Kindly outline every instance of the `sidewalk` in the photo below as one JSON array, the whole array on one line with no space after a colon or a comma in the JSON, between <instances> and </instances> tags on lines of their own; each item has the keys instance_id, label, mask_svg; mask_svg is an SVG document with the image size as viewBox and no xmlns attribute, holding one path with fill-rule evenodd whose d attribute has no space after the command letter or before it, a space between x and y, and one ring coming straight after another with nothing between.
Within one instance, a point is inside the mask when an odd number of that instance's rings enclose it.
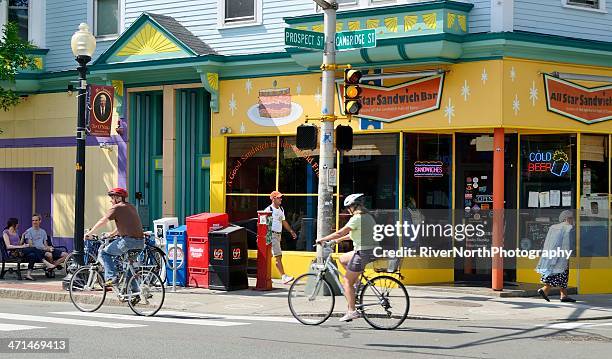
<instances>
[{"instance_id":1,"label":"sidewalk","mask_svg":"<svg viewBox=\"0 0 612 359\"><path fill-rule=\"evenodd\" d=\"M538 321L604 319L612 318L612 295L573 295L578 303L561 303L556 295L551 296L551 303L546 302L539 297L524 298L516 297L507 298L496 295L486 295L488 288L457 288L438 286L408 286L411 305L409 313L411 319L475 321L499 320ZM177 287L177 291L173 292L171 287L166 288L165 310L175 310L204 313L267 316L291 316L288 306L287 292L290 287L274 280L274 290L263 292L250 289L230 292L216 291L206 289ZM70 302L69 293L62 290L61 276L50 280L38 275L35 282L18 281L11 278L0 280L0 298ZM336 314L340 314L346 306L344 298L337 296L335 310ZM251 288L255 287L255 278L249 278ZM107 304L111 304L107 296Z\"/></svg>"}]
</instances>

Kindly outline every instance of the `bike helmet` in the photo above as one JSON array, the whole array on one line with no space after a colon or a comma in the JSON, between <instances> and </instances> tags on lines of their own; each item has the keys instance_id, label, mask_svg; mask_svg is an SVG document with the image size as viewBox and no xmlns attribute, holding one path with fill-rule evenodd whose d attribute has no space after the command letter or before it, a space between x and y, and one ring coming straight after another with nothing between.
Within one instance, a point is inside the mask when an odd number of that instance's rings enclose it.
<instances>
[{"instance_id":1,"label":"bike helmet","mask_svg":"<svg viewBox=\"0 0 612 359\"><path fill-rule=\"evenodd\" d=\"M358 193L354 194L351 194L345 198L344 203L344 207L348 207L352 205L357 203L361 203L363 199L364 194L362 193Z\"/></svg>"},{"instance_id":2,"label":"bike helmet","mask_svg":"<svg viewBox=\"0 0 612 359\"><path fill-rule=\"evenodd\" d=\"M128 197L128 193L126 189L118 187L116 188L114 188L108 191L108 196L119 196L124 198Z\"/></svg>"}]
</instances>

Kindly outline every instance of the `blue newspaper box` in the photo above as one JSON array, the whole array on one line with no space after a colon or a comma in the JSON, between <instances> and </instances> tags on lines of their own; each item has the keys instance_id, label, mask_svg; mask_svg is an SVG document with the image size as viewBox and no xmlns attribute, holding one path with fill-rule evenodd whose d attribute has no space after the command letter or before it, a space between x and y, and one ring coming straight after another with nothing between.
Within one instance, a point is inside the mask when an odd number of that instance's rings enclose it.
<instances>
[{"instance_id":1,"label":"blue newspaper box","mask_svg":"<svg viewBox=\"0 0 612 359\"><path fill-rule=\"evenodd\" d=\"M167 231L166 250L168 262L167 271L167 285L171 285L175 284L179 286L186 286L187 278L187 257L186 253L187 247L187 227L183 225ZM176 283L174 283L173 268L176 264L177 267L176 272ZM174 257L174 248L175 238L176 240L176 261Z\"/></svg>"}]
</instances>

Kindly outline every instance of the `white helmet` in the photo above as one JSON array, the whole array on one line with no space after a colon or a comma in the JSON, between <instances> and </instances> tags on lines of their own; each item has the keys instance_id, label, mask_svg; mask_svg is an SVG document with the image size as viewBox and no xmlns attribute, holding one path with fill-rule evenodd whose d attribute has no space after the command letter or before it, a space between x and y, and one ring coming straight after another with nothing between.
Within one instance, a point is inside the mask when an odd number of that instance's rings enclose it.
<instances>
[{"instance_id":1,"label":"white helmet","mask_svg":"<svg viewBox=\"0 0 612 359\"><path fill-rule=\"evenodd\" d=\"M360 198L364 196L364 194L362 193L355 193L357 194L352 194L346 197L344 201L344 207L348 207L356 203L356 202L360 202Z\"/></svg>"}]
</instances>

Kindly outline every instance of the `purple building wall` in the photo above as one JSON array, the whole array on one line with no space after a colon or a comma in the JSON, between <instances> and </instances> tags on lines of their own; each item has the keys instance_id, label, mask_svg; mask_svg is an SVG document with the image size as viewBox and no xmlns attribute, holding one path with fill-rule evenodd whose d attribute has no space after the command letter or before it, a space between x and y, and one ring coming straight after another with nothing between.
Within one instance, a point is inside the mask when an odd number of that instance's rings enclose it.
<instances>
[{"instance_id":1,"label":"purple building wall","mask_svg":"<svg viewBox=\"0 0 612 359\"><path fill-rule=\"evenodd\" d=\"M32 204L32 191L33 183L32 172L17 171L6 172L0 171L0 224L4 228L9 217L16 217L19 221L19 226L18 230L20 234L26 229L31 226Z\"/></svg>"}]
</instances>

